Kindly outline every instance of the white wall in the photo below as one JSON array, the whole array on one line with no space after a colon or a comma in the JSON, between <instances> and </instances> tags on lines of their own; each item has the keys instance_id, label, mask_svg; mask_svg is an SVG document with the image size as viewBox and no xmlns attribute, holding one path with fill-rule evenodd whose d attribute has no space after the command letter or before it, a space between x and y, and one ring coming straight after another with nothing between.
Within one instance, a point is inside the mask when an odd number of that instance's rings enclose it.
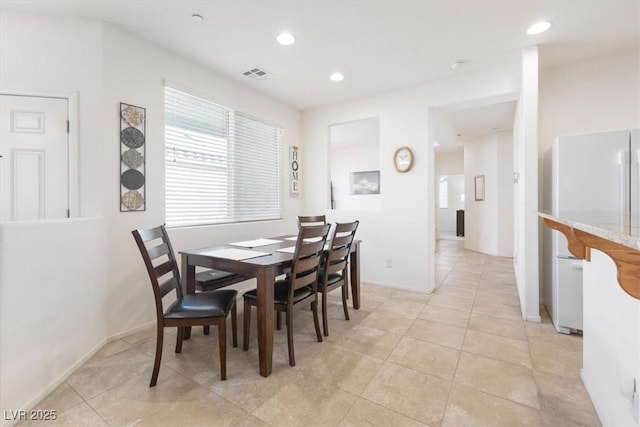
<instances>
[{"instance_id":1,"label":"white wall","mask_svg":"<svg viewBox=\"0 0 640 427\"><path fill-rule=\"evenodd\" d=\"M228 106L284 127L283 166L287 165L288 145L301 145L300 112L219 76L107 24L82 19L2 13L0 29L0 87L4 90L26 90L34 92L77 92L79 101L80 209L83 216L98 216L98 219L2 225L0 250L2 311L2 338L0 342L1 410L26 409L51 390L78 364L109 338L125 334L155 321L152 295L145 269L130 232L135 229L164 223L163 80L169 81ZM147 108L147 177L147 211L120 213L119 208L119 102L129 103ZM287 170L283 174L284 220L169 230L175 250L204 246L236 239L240 240L282 234L296 229L295 217L301 210L301 197L292 198L288 194ZM59 354L55 358L41 348L55 349ZM29 360L31 368L23 368L24 360ZM47 325L56 326L56 332L51 332ZM42 298L33 303L28 298Z\"/></svg>"},{"instance_id":2,"label":"white wall","mask_svg":"<svg viewBox=\"0 0 640 427\"><path fill-rule=\"evenodd\" d=\"M435 155L435 164L436 176L440 175L459 174L464 173L464 151L462 150L452 152L446 152L440 153L438 151Z\"/></svg>"},{"instance_id":3,"label":"white wall","mask_svg":"<svg viewBox=\"0 0 640 427\"><path fill-rule=\"evenodd\" d=\"M540 322L539 307L540 298L538 232L539 221L538 216L538 167L537 163L538 139L538 50L537 45L523 49L522 56L521 91L514 122L514 164L518 179L514 186L515 215L514 220L515 227L514 268L523 318L530 321Z\"/></svg>"},{"instance_id":4,"label":"white wall","mask_svg":"<svg viewBox=\"0 0 640 427\"><path fill-rule=\"evenodd\" d=\"M513 131L499 132L497 135L497 193L498 198L497 209L498 220L497 243L497 256L512 257L514 253L514 214L513 205L514 197L513 174Z\"/></svg>"},{"instance_id":5,"label":"white wall","mask_svg":"<svg viewBox=\"0 0 640 427\"><path fill-rule=\"evenodd\" d=\"M543 68L540 73L540 88L539 147L540 159L552 146L556 136L592 133L636 127L640 124L640 52L636 50L594 58L580 62L552 68Z\"/></svg>"},{"instance_id":6,"label":"white wall","mask_svg":"<svg viewBox=\"0 0 640 427\"><path fill-rule=\"evenodd\" d=\"M583 363L582 378L603 426L638 426L638 408L634 408L630 401L622 396L621 391L624 381L636 380L636 391L640 383L640 301L626 294L618 284L616 266L608 256L597 250L591 250L591 262L584 262L584 279L583 288L584 314Z\"/></svg>"},{"instance_id":7,"label":"white wall","mask_svg":"<svg viewBox=\"0 0 640 427\"><path fill-rule=\"evenodd\" d=\"M84 361L85 357L105 343L107 324L104 318L105 306L105 290L108 285L105 261L108 257L105 223L102 218L81 219L3 224L0 228L0 411L27 409L44 397Z\"/></svg>"},{"instance_id":8,"label":"white wall","mask_svg":"<svg viewBox=\"0 0 640 427\"><path fill-rule=\"evenodd\" d=\"M464 154L465 187L467 191L467 197L465 203L465 248L476 251L496 256L509 257L513 255L513 242L514 238L513 223L513 213L512 158L513 144L511 131L504 131L485 135L465 141ZM484 176L485 186L485 201L475 201L475 176Z\"/></svg>"},{"instance_id":9,"label":"white wall","mask_svg":"<svg viewBox=\"0 0 640 427\"><path fill-rule=\"evenodd\" d=\"M362 239L362 278L366 281L423 292L431 291L434 287L435 213L435 182L434 157L430 141L432 137L429 120L429 108L456 103L466 100L513 94L519 87L519 64L509 64L486 72L463 75L451 79L401 90L361 100L305 111L303 115L303 133L305 137L303 157L307 173L317 177L315 181L304 181L302 188L305 208L309 212L326 212L329 198L327 181L329 128L332 124L348 122L374 116L380 117L380 136L382 207L379 211L327 211L328 219L332 221L344 221L355 218L361 221L357 236ZM396 173L392 159L396 148L403 145L411 147L415 155L414 167L407 173ZM392 259L393 268L386 268L387 259Z\"/></svg>"}]
</instances>

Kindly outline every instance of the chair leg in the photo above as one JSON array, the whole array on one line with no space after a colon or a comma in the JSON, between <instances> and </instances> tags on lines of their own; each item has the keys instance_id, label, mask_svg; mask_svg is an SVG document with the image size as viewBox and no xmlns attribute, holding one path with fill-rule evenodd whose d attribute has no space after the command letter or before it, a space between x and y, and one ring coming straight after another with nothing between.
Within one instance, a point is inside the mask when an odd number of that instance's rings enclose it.
<instances>
[{"instance_id":1,"label":"chair leg","mask_svg":"<svg viewBox=\"0 0 640 427\"><path fill-rule=\"evenodd\" d=\"M177 330L176 344L175 353L181 353L183 341L185 333L185 328L183 327L178 327Z\"/></svg>"},{"instance_id":2,"label":"chair leg","mask_svg":"<svg viewBox=\"0 0 640 427\"><path fill-rule=\"evenodd\" d=\"M327 336L329 335L328 326L328 322L327 303L326 292L322 292L322 311L323 329L324 335Z\"/></svg>"},{"instance_id":3,"label":"chair leg","mask_svg":"<svg viewBox=\"0 0 640 427\"><path fill-rule=\"evenodd\" d=\"M154 365L151 378L150 387L154 387L156 384L159 372L161 361L162 356L163 340L163 325L158 324L157 328L157 332L156 351Z\"/></svg>"},{"instance_id":4,"label":"chair leg","mask_svg":"<svg viewBox=\"0 0 640 427\"><path fill-rule=\"evenodd\" d=\"M280 311L276 311L276 328L277 330L281 330L282 322L281 317L281 313Z\"/></svg>"},{"instance_id":5,"label":"chair leg","mask_svg":"<svg viewBox=\"0 0 640 427\"><path fill-rule=\"evenodd\" d=\"M236 346L237 348L237 308L236 301L234 301L231 311L232 334L232 339L234 349Z\"/></svg>"},{"instance_id":6,"label":"chair leg","mask_svg":"<svg viewBox=\"0 0 640 427\"><path fill-rule=\"evenodd\" d=\"M204 327L203 325L203 331L204 335L209 335L210 331L210 329L209 325L205 325Z\"/></svg>"},{"instance_id":7,"label":"chair leg","mask_svg":"<svg viewBox=\"0 0 640 427\"><path fill-rule=\"evenodd\" d=\"M295 359L293 339L293 326L292 317L293 319L292 307L287 307L286 315L287 337L288 346L289 362L290 366L295 366Z\"/></svg>"},{"instance_id":8,"label":"chair leg","mask_svg":"<svg viewBox=\"0 0 640 427\"><path fill-rule=\"evenodd\" d=\"M218 324L219 347L220 369L221 380L226 380L226 317L219 322Z\"/></svg>"},{"instance_id":9,"label":"chair leg","mask_svg":"<svg viewBox=\"0 0 640 427\"><path fill-rule=\"evenodd\" d=\"M345 281L345 283L342 287L342 299L343 307L345 318L346 320L350 320L348 311L347 302L348 292L348 288Z\"/></svg>"},{"instance_id":10,"label":"chair leg","mask_svg":"<svg viewBox=\"0 0 640 427\"><path fill-rule=\"evenodd\" d=\"M243 312L244 319L243 332L244 330L243 337L243 350L246 351L249 349L250 324L251 318L251 306L245 299L244 304L244 314Z\"/></svg>"},{"instance_id":11,"label":"chair leg","mask_svg":"<svg viewBox=\"0 0 640 427\"><path fill-rule=\"evenodd\" d=\"M317 298L312 304L312 306L314 321L315 328L318 342L322 342L323 340L322 335L320 331L319 320L318 321Z\"/></svg>"},{"instance_id":12,"label":"chair leg","mask_svg":"<svg viewBox=\"0 0 640 427\"><path fill-rule=\"evenodd\" d=\"M346 292L346 296L345 299L349 300L349 282L348 282L350 275L350 266L347 260L347 265L343 271L344 284Z\"/></svg>"}]
</instances>

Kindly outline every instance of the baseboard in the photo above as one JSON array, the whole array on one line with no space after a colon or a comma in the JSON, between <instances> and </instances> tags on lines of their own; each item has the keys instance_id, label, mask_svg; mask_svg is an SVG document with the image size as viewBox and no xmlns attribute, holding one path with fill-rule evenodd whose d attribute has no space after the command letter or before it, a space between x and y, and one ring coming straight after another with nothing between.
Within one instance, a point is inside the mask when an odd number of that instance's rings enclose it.
<instances>
[{"instance_id":1,"label":"baseboard","mask_svg":"<svg viewBox=\"0 0 640 427\"><path fill-rule=\"evenodd\" d=\"M525 316L525 320L531 322L540 323L542 322L541 317L541 316L537 315L539 316Z\"/></svg>"},{"instance_id":2,"label":"baseboard","mask_svg":"<svg viewBox=\"0 0 640 427\"><path fill-rule=\"evenodd\" d=\"M426 290L420 290L413 288L400 286L392 284L390 284L382 282L375 282L373 281L368 280L364 281L361 281L361 286L364 285L368 284L389 288L406 291L414 292L424 294L428 294L432 292L430 292Z\"/></svg>"},{"instance_id":3,"label":"baseboard","mask_svg":"<svg viewBox=\"0 0 640 427\"><path fill-rule=\"evenodd\" d=\"M63 383L78 369L101 349L107 342L107 340L103 340L67 369L55 380L41 391L23 407L27 410L31 410L58 387ZM7 423L2 423L2 427L10 427L16 424L20 420L5 420Z\"/></svg>"},{"instance_id":4,"label":"baseboard","mask_svg":"<svg viewBox=\"0 0 640 427\"><path fill-rule=\"evenodd\" d=\"M128 336L133 334L155 326L156 324L156 320L149 322L130 329L125 330L111 336L106 339L106 342L111 342Z\"/></svg>"}]
</instances>

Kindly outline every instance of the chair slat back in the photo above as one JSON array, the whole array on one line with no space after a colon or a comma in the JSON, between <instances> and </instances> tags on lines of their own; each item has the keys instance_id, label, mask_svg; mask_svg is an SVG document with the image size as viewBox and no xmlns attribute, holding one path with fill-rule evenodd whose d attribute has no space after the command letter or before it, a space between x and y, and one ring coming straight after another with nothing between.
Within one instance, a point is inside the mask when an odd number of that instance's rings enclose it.
<instances>
[{"instance_id":1,"label":"chair slat back","mask_svg":"<svg viewBox=\"0 0 640 427\"><path fill-rule=\"evenodd\" d=\"M297 218L298 222L298 228L311 226L324 225L326 224L326 215L304 216L300 216L300 214Z\"/></svg>"},{"instance_id":2,"label":"chair slat back","mask_svg":"<svg viewBox=\"0 0 640 427\"><path fill-rule=\"evenodd\" d=\"M294 291L305 286L312 285L314 292L317 290L317 284L319 267L323 256L324 246L331 225L321 225L317 226L301 227L296 244L290 277L290 281L289 298L292 299Z\"/></svg>"},{"instance_id":3,"label":"chair slat back","mask_svg":"<svg viewBox=\"0 0 640 427\"><path fill-rule=\"evenodd\" d=\"M325 284L327 279L327 275L332 273L343 272L346 268L351 246L355 236L356 231L360 222L356 220L356 221L348 223L336 223L334 235L329 244L329 250L326 256L325 263Z\"/></svg>"},{"instance_id":4,"label":"chair slat back","mask_svg":"<svg viewBox=\"0 0 640 427\"><path fill-rule=\"evenodd\" d=\"M164 226L155 227L155 228L140 230L133 230L132 233L143 259L152 285L156 306L156 313L159 320L162 319L164 311L162 301L163 297L175 290L177 299L182 299L182 287L178 267L168 235Z\"/></svg>"}]
</instances>

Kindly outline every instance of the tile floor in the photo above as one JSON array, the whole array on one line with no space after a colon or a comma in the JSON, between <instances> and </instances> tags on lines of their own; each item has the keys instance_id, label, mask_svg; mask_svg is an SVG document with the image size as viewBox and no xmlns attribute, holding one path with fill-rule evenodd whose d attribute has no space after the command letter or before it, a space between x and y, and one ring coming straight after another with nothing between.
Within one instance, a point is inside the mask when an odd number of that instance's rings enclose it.
<instances>
[{"instance_id":1,"label":"tile floor","mask_svg":"<svg viewBox=\"0 0 640 427\"><path fill-rule=\"evenodd\" d=\"M109 343L37 407L58 410L57 425L166 426L216 425L277 426L561 426L600 425L580 378L582 338L555 333L546 316L542 324L522 322L511 261L463 250L462 242L442 240L438 245L436 272L439 288L430 296L362 283L362 309L350 311L351 321L344 321L338 292L331 293L330 316L330 336L322 343L316 342L310 310L298 310L295 319L296 368L288 366L285 330L276 331L273 374L265 379L258 375L255 329L249 352L228 346L228 381L220 381L216 333L206 336L198 328L178 356L173 353L175 333L167 330L160 378L155 388L148 388L155 344L154 329Z\"/></svg>"}]
</instances>

